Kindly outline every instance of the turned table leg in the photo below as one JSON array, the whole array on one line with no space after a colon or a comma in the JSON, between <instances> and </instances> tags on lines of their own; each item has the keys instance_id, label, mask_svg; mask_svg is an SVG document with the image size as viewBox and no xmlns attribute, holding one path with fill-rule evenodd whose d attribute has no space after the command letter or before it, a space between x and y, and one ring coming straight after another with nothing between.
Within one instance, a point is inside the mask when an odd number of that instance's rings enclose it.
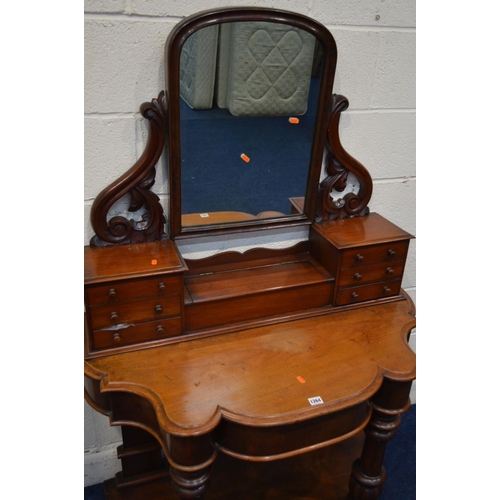
<instances>
[{"instance_id":1,"label":"turned table leg","mask_svg":"<svg viewBox=\"0 0 500 500\"><path fill-rule=\"evenodd\" d=\"M395 434L401 422L401 415L410 407L409 394L412 382L396 382L386 379L381 388L372 399L372 415L368 424L365 429L365 439L361 457L354 461L350 478L348 500L377 500L381 494L386 475L383 463L386 445Z\"/></svg>"},{"instance_id":2,"label":"turned table leg","mask_svg":"<svg viewBox=\"0 0 500 500\"><path fill-rule=\"evenodd\" d=\"M210 434L194 437L183 437L168 435L168 459L170 463L170 475L172 483L172 487L180 499L193 500L201 500L209 484L212 471L212 465L217 455L217 450L214 444L213 436Z\"/></svg>"},{"instance_id":3,"label":"turned table leg","mask_svg":"<svg viewBox=\"0 0 500 500\"><path fill-rule=\"evenodd\" d=\"M211 466L194 472L180 471L171 466L170 470L170 474L174 491L176 492L180 499L203 499L203 496L209 484L211 472Z\"/></svg>"}]
</instances>

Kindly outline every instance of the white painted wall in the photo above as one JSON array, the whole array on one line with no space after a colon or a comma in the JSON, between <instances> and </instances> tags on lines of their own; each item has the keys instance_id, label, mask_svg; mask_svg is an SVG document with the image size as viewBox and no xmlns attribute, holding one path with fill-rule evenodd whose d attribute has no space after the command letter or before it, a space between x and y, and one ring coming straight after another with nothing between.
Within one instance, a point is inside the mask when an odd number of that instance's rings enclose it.
<instances>
[{"instance_id":1,"label":"white painted wall","mask_svg":"<svg viewBox=\"0 0 500 500\"><path fill-rule=\"evenodd\" d=\"M416 9L414 0L275 0L272 4L267 0L85 0L85 131L84 244L88 244L92 231L88 217L93 200L100 191L133 165L142 152L147 136L147 129L138 111L141 104L157 96L164 87L163 58L164 44L171 29L181 18L201 10L215 7L248 5L286 9L307 15L325 24L335 36L339 53L334 92L347 96L351 106L341 117L341 139L346 150L368 168L374 180L374 191L370 205L371 211L379 213L416 236L415 198L416 192L416 91ZM85 402L85 485L98 483L113 476L121 467L114 450L122 438L119 429L109 427L107 418L93 410ZM402 287L416 300L416 241L412 240ZM283 246L300 237L300 233L274 231L256 243ZM154 190L168 208L168 189L164 170L159 167ZM225 238L222 244L227 248L252 246L256 241ZM196 253L210 248L210 241L184 250ZM416 332L411 335L411 344L415 348ZM416 402L415 385L411 399Z\"/></svg>"}]
</instances>

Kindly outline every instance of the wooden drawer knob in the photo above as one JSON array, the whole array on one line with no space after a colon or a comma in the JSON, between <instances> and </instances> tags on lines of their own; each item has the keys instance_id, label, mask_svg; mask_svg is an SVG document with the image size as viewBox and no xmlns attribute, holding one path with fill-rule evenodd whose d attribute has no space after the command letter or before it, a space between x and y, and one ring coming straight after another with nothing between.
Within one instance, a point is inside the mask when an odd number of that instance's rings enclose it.
<instances>
[{"instance_id":1,"label":"wooden drawer knob","mask_svg":"<svg viewBox=\"0 0 500 500\"><path fill-rule=\"evenodd\" d=\"M390 267L389 266L386 270L386 273L390 275L393 275L394 274L394 270Z\"/></svg>"},{"instance_id":2,"label":"wooden drawer knob","mask_svg":"<svg viewBox=\"0 0 500 500\"><path fill-rule=\"evenodd\" d=\"M160 293L164 293L166 290L166 285L162 282L161 281L158 285L158 286Z\"/></svg>"},{"instance_id":3,"label":"wooden drawer knob","mask_svg":"<svg viewBox=\"0 0 500 500\"><path fill-rule=\"evenodd\" d=\"M391 292L391 288L387 286L386 285L383 289L384 294L385 293L389 293Z\"/></svg>"},{"instance_id":4,"label":"wooden drawer knob","mask_svg":"<svg viewBox=\"0 0 500 500\"><path fill-rule=\"evenodd\" d=\"M121 337L119 333L114 333L112 338L114 343L118 343L121 342Z\"/></svg>"},{"instance_id":5,"label":"wooden drawer knob","mask_svg":"<svg viewBox=\"0 0 500 500\"><path fill-rule=\"evenodd\" d=\"M112 321L116 323L118 319L118 313L116 312L112 312L110 315L111 322Z\"/></svg>"},{"instance_id":6,"label":"wooden drawer knob","mask_svg":"<svg viewBox=\"0 0 500 500\"><path fill-rule=\"evenodd\" d=\"M110 288L108 292L108 296L111 301L114 301L116 298L116 290L114 288Z\"/></svg>"},{"instance_id":7,"label":"wooden drawer knob","mask_svg":"<svg viewBox=\"0 0 500 500\"><path fill-rule=\"evenodd\" d=\"M155 312L159 315L163 313L163 309L161 305L156 305L155 310Z\"/></svg>"},{"instance_id":8,"label":"wooden drawer knob","mask_svg":"<svg viewBox=\"0 0 500 500\"><path fill-rule=\"evenodd\" d=\"M362 280L362 275L359 273L355 273L354 275L354 279L358 281Z\"/></svg>"},{"instance_id":9,"label":"wooden drawer knob","mask_svg":"<svg viewBox=\"0 0 500 500\"><path fill-rule=\"evenodd\" d=\"M393 257L397 254L396 253L393 249L389 249L387 253L389 257Z\"/></svg>"},{"instance_id":10,"label":"wooden drawer knob","mask_svg":"<svg viewBox=\"0 0 500 500\"><path fill-rule=\"evenodd\" d=\"M355 258L357 262L362 262L364 259L363 255L359 254L357 254Z\"/></svg>"},{"instance_id":11,"label":"wooden drawer knob","mask_svg":"<svg viewBox=\"0 0 500 500\"><path fill-rule=\"evenodd\" d=\"M163 335L164 331L164 329L162 325L158 325L156 329L157 335Z\"/></svg>"},{"instance_id":12,"label":"wooden drawer knob","mask_svg":"<svg viewBox=\"0 0 500 500\"><path fill-rule=\"evenodd\" d=\"M352 292L351 294L351 298L354 299L354 300L359 298L359 296L357 292Z\"/></svg>"}]
</instances>

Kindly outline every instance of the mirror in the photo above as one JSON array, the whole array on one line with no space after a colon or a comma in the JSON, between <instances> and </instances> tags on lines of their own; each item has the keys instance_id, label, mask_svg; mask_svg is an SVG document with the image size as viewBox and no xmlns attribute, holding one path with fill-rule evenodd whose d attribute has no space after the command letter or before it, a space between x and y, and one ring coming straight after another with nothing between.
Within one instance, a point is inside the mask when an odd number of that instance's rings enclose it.
<instances>
[{"instance_id":1,"label":"mirror","mask_svg":"<svg viewBox=\"0 0 500 500\"><path fill-rule=\"evenodd\" d=\"M166 68L169 110L169 128L168 141L171 189L170 230L172 238L210 232L232 231L281 225L312 223L324 147L336 59L336 49L332 36L325 28L309 18L296 14L268 9L237 8L200 13L181 22L170 35L166 48Z\"/></svg>"},{"instance_id":2,"label":"mirror","mask_svg":"<svg viewBox=\"0 0 500 500\"><path fill-rule=\"evenodd\" d=\"M265 22L241 22L215 25L203 28L189 36L182 48L180 65L181 149L182 164L181 193L182 227L279 217L293 213L303 213L299 201L305 196L318 100L319 79L322 59L322 48L311 33L289 25Z\"/></svg>"}]
</instances>

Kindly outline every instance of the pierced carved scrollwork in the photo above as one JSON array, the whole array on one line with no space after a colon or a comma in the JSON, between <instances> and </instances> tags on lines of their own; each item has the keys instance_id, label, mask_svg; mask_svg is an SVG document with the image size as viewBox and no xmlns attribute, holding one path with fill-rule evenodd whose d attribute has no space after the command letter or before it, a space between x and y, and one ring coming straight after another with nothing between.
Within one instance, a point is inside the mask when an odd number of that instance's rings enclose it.
<instances>
[{"instance_id":1,"label":"pierced carved scrollwork","mask_svg":"<svg viewBox=\"0 0 500 500\"><path fill-rule=\"evenodd\" d=\"M340 114L348 108L349 103L346 97L333 94L330 122L327 133L326 154L326 167L327 177L321 182L318 194L316 214L316 220L322 221L367 215L369 211L368 205L372 192L372 180L370 174L364 166L346 152L340 142L339 131ZM352 191L336 199L331 196L332 190L342 193L346 190L348 177L351 172L359 182L359 188L356 193Z\"/></svg>"},{"instance_id":2,"label":"pierced carved scrollwork","mask_svg":"<svg viewBox=\"0 0 500 500\"><path fill-rule=\"evenodd\" d=\"M163 208L157 195L150 190L155 183L156 165L163 151L167 126L167 114L165 94L163 90L156 99L142 104L140 108L141 115L150 122L147 144L143 153L136 163L129 170L100 193L96 198L92 206L90 217L91 224L95 234L90 241L90 245L99 247L123 244L156 241L165 238L165 219ZM120 214L107 219L112 206L126 195L130 196L128 211L133 212L144 210L140 220L128 219Z\"/></svg>"}]
</instances>

